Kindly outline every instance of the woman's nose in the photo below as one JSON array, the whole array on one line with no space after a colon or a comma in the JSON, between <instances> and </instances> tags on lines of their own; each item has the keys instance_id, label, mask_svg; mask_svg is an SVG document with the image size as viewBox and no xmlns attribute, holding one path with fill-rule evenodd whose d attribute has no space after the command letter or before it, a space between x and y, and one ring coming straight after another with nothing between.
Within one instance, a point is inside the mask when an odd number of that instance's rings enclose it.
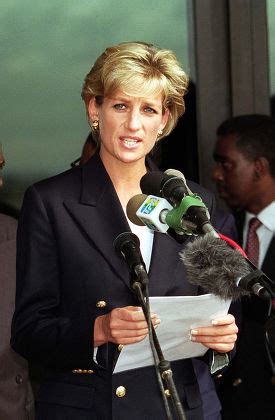
<instances>
[{"instance_id":1,"label":"woman's nose","mask_svg":"<svg viewBox=\"0 0 275 420\"><path fill-rule=\"evenodd\" d=\"M132 131L138 131L141 127L141 117L140 113L134 110L133 110L128 114L127 119L127 128Z\"/></svg>"}]
</instances>

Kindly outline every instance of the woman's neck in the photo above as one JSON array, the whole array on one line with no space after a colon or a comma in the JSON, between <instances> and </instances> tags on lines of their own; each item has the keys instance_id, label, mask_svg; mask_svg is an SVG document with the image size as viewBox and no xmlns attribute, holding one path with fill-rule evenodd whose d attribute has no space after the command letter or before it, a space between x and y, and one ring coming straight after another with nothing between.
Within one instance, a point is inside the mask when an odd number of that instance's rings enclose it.
<instances>
[{"instance_id":1,"label":"woman's neck","mask_svg":"<svg viewBox=\"0 0 275 420\"><path fill-rule=\"evenodd\" d=\"M135 162L129 162L127 163L118 161L112 162L103 162L106 170L111 179L120 201L123 207L127 207L126 206L130 198L137 194L141 193L140 184L140 178L146 173L145 158Z\"/></svg>"}]
</instances>

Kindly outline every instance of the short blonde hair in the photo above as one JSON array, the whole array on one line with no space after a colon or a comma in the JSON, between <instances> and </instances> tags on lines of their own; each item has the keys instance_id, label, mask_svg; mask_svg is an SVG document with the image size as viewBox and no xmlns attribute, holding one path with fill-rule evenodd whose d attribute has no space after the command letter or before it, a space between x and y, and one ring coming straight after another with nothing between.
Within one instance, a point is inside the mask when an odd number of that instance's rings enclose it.
<instances>
[{"instance_id":1,"label":"short blonde hair","mask_svg":"<svg viewBox=\"0 0 275 420\"><path fill-rule=\"evenodd\" d=\"M140 42L126 42L107 48L102 55L98 58L90 71L85 78L81 95L87 106L91 98L95 97L99 104L104 96L110 96L118 89L131 96L141 97L161 93L163 96L163 110L169 109L169 118L161 137L167 136L174 128L179 118L185 111L184 96L187 90L188 82L188 77L177 60L175 55L171 50L159 49L151 44Z\"/></svg>"}]
</instances>

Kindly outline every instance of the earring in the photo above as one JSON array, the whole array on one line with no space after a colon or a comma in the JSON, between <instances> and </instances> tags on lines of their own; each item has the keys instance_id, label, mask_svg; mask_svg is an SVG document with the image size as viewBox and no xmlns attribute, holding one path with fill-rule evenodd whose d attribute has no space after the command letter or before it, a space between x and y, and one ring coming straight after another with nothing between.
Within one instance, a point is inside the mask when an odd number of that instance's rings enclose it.
<instances>
[{"instance_id":1,"label":"earring","mask_svg":"<svg viewBox=\"0 0 275 420\"><path fill-rule=\"evenodd\" d=\"M163 130L162 129L158 130L158 134L157 132L158 136L161 136L163 134Z\"/></svg>"},{"instance_id":2,"label":"earring","mask_svg":"<svg viewBox=\"0 0 275 420\"><path fill-rule=\"evenodd\" d=\"M91 125L94 130L97 131L99 127L99 121L97 120L93 120Z\"/></svg>"}]
</instances>

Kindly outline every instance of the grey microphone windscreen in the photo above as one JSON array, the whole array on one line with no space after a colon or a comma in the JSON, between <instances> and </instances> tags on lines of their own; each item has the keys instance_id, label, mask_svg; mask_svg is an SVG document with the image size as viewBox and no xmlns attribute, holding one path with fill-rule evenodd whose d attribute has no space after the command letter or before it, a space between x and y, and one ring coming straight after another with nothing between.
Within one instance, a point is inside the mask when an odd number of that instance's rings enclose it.
<instances>
[{"instance_id":1,"label":"grey microphone windscreen","mask_svg":"<svg viewBox=\"0 0 275 420\"><path fill-rule=\"evenodd\" d=\"M210 234L198 237L186 245L180 256L186 268L188 279L190 283L200 286L206 291L214 294L224 299L231 299L235 300L249 293L238 286L238 279L248 274L253 271L249 264L239 251L230 247L226 242L219 238L215 238Z\"/></svg>"}]
</instances>

